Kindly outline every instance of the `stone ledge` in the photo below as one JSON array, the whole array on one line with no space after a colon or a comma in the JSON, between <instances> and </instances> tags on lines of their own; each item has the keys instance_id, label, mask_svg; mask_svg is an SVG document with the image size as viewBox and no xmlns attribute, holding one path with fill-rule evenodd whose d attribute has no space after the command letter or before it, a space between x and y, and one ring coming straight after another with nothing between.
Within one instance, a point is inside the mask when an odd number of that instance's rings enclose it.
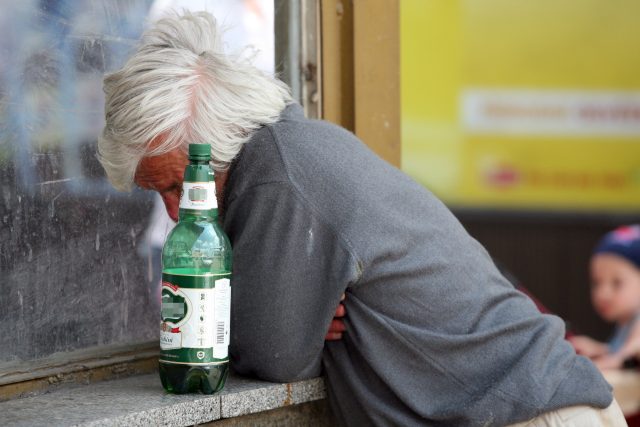
<instances>
[{"instance_id":1,"label":"stone ledge","mask_svg":"<svg viewBox=\"0 0 640 427\"><path fill-rule=\"evenodd\" d=\"M31 397L52 391L62 389L81 384L85 385L111 379L123 378L157 372L158 364L159 347L157 340L134 344L123 344L91 347L69 352L59 352L38 360L20 361L6 361L0 362L0 402L17 398Z\"/></svg>"},{"instance_id":2,"label":"stone ledge","mask_svg":"<svg viewBox=\"0 0 640 427\"><path fill-rule=\"evenodd\" d=\"M36 425L67 426L186 426L255 413L301 403L319 400L326 397L324 381L318 378L287 384L270 383L234 376L230 376L223 391L213 395L192 394L188 395L171 395L164 392L157 373L65 389L38 396L7 401L0 403L0 412L3 426L32 426Z\"/></svg>"}]
</instances>

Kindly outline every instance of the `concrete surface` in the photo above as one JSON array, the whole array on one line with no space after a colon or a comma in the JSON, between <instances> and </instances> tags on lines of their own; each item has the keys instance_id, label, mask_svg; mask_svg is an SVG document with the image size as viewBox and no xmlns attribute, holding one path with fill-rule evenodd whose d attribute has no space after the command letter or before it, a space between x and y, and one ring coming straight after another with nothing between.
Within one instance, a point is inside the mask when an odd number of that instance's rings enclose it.
<instances>
[{"instance_id":1,"label":"concrete surface","mask_svg":"<svg viewBox=\"0 0 640 427\"><path fill-rule=\"evenodd\" d=\"M163 391L157 374L150 374L71 388L33 397L12 400L0 403L0 412L3 426L155 426L186 426L242 416L324 399L326 395L323 379L319 378L288 384L269 383L235 376L230 376L223 391L213 395L192 394L186 395L170 395Z\"/></svg>"}]
</instances>

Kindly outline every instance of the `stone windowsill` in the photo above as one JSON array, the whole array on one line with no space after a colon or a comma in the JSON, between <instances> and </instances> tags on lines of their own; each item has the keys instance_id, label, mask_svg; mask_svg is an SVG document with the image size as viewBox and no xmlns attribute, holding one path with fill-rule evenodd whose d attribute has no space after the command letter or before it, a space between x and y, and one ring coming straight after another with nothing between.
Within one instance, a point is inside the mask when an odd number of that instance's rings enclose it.
<instances>
[{"instance_id":1,"label":"stone windowsill","mask_svg":"<svg viewBox=\"0 0 640 427\"><path fill-rule=\"evenodd\" d=\"M38 425L61 426L112 426L116 425L137 426L186 426L261 412L296 404L320 400L326 397L324 381L318 378L287 384L269 383L231 375L222 392L212 395L193 394L185 395L171 395L164 392L157 373L103 382L56 391L38 396L16 399L0 403L0 412L3 426L31 426Z\"/></svg>"}]
</instances>

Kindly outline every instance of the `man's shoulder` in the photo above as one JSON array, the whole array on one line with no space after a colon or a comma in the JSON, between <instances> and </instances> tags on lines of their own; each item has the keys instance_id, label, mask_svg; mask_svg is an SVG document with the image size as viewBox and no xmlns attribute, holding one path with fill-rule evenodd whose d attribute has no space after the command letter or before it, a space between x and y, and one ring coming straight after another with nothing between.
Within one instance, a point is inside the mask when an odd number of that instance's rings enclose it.
<instances>
[{"instance_id":1,"label":"man's shoulder","mask_svg":"<svg viewBox=\"0 0 640 427\"><path fill-rule=\"evenodd\" d=\"M361 148L365 145L351 132L337 125L327 121L307 118L303 115L302 110L299 106L289 106L279 121L268 126L263 130L270 132L283 156L289 156L299 152L306 154L309 150L320 152L333 152L337 146L342 149ZM291 114L287 114L291 109L295 110Z\"/></svg>"},{"instance_id":2,"label":"man's shoulder","mask_svg":"<svg viewBox=\"0 0 640 427\"><path fill-rule=\"evenodd\" d=\"M264 126L254 132L250 139L245 143L237 157L233 161L229 167L225 193L225 199L229 202L244 193L251 188L269 183L284 182L288 180L283 162L275 145L274 137L268 126Z\"/></svg>"},{"instance_id":3,"label":"man's shoulder","mask_svg":"<svg viewBox=\"0 0 640 427\"><path fill-rule=\"evenodd\" d=\"M349 173L349 168L339 167L346 161L351 160L361 164L365 162L364 158L372 154L357 137L347 130L329 122L305 118L300 107L293 105L286 108L278 122L266 125L255 132L243 148L236 162L234 174L241 176L238 180L253 186L270 182L286 182L296 187L304 186L306 180L321 181L325 178L334 179Z\"/></svg>"},{"instance_id":4,"label":"man's shoulder","mask_svg":"<svg viewBox=\"0 0 640 427\"><path fill-rule=\"evenodd\" d=\"M294 185L299 178L297 170L308 171L318 164L328 164L326 156L334 150L329 146L336 146L344 150L345 142L351 139L357 140L351 133L333 124L319 120L312 120L305 118L300 107L295 104L287 107L278 121L264 126L254 132L230 166L228 185L229 197L234 198L249 188L270 183L286 183Z\"/></svg>"},{"instance_id":5,"label":"man's shoulder","mask_svg":"<svg viewBox=\"0 0 640 427\"><path fill-rule=\"evenodd\" d=\"M264 126L254 132L246 143L232 166L246 174L248 165L254 171L262 166L278 174L280 166L286 168L287 162L296 158L313 163L321 162L325 156L323 153L333 153L338 149L342 151L357 148L361 149L365 147L358 138L349 131L332 123L322 120L309 119L304 116L302 109L299 105L293 104L286 107L278 121ZM269 176L266 170L261 170L259 176Z\"/></svg>"},{"instance_id":6,"label":"man's shoulder","mask_svg":"<svg viewBox=\"0 0 640 427\"><path fill-rule=\"evenodd\" d=\"M305 118L300 109L299 114L291 116L284 115L282 119L275 123L268 126L265 130L271 133L274 149L276 149L290 181L296 186L312 192L314 184L324 184L331 182L333 186L359 179L357 170L361 168L367 168L372 171L384 171L388 165L371 151L359 138L350 131L328 121Z\"/></svg>"}]
</instances>

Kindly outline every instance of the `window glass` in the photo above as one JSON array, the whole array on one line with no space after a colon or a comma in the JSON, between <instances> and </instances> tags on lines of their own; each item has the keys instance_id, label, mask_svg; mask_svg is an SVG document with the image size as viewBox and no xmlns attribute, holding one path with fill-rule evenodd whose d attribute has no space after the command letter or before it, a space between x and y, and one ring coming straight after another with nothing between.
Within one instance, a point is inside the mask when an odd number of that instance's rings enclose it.
<instances>
[{"instance_id":1,"label":"window glass","mask_svg":"<svg viewBox=\"0 0 640 427\"><path fill-rule=\"evenodd\" d=\"M0 320L6 333L0 334L0 363L41 358L54 353L96 346L157 340L158 312L159 252L166 233L171 226L162 207L151 193L137 189L130 193L118 193L109 185L96 158L96 141L104 120L102 82L104 73L120 67L149 23L173 9L209 10L228 29L224 40L230 51L250 43L262 51L255 58L257 65L269 72L273 72L273 0L193 1L103 0L82 2L67 0L22 0L3 3L0 14Z\"/></svg>"}]
</instances>

